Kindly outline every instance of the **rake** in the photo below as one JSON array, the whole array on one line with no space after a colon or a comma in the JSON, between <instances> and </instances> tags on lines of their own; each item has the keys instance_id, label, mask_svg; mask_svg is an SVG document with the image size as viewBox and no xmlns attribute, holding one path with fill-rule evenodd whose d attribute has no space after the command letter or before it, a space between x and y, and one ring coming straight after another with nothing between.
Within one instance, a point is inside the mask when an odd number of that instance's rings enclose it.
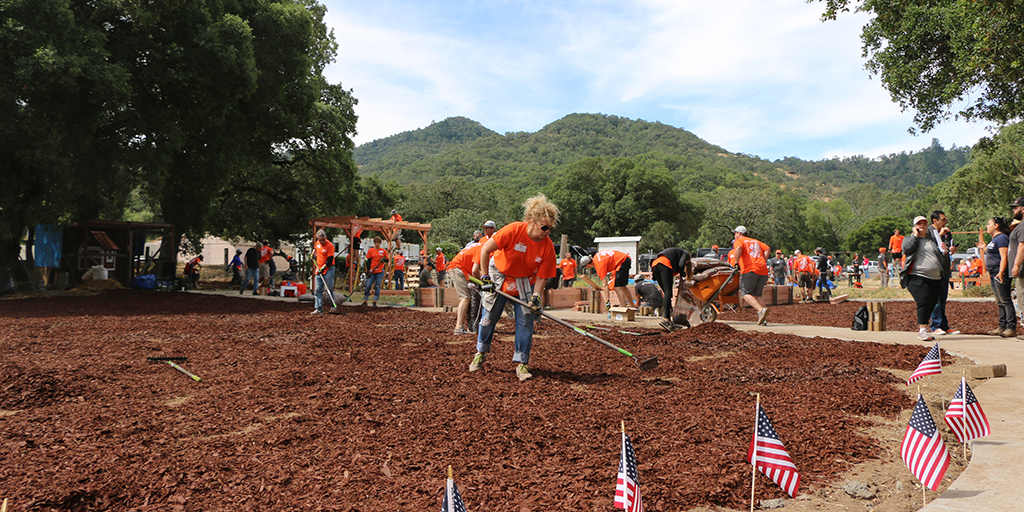
<instances>
[{"instance_id":1,"label":"rake","mask_svg":"<svg viewBox=\"0 0 1024 512\"><path fill-rule=\"evenodd\" d=\"M554 316L542 310L540 314L545 317L582 335L620 353L632 359L635 365L642 371L648 371L658 367L659 363L657 356L641 357L602 339L572 324ZM531 307L528 303L516 297L491 287L491 291L499 294L507 299L527 308ZM471 276L467 276L467 279L476 284L481 286L485 286L483 282Z\"/></svg>"}]
</instances>

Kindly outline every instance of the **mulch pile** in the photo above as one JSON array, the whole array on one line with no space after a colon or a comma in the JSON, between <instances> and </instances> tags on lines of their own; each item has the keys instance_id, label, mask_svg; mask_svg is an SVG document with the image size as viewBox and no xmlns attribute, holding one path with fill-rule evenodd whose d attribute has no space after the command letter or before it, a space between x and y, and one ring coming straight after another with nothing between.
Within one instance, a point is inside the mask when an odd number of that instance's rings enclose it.
<instances>
[{"instance_id":1,"label":"mulch pile","mask_svg":"<svg viewBox=\"0 0 1024 512\"><path fill-rule=\"evenodd\" d=\"M802 491L827 486L853 465L879 456L879 443L867 433L872 417L893 420L912 405L901 384L926 353L925 346L892 346L742 331L717 323L650 337L600 331L596 334L639 355L658 355L662 366L643 374L625 357L547 320L537 327L531 364L536 379L521 384L512 370L512 324L503 319L486 370L471 375L466 369L475 350L473 336L453 336L454 316L393 308L346 307L346 315L312 317L306 305L183 293L115 290L91 297L74 296L0 301L0 496L12 499L12 510L430 510L439 508L448 464L471 511L612 510L622 419L636 449L647 510L679 510L702 505L744 509L749 498L750 466L744 461L751 433L756 392L802 474ZM148 357L188 357L182 366L203 379L198 384L164 363L147 363ZM776 485L759 478L758 499L786 496ZM772 311L773 322L785 319L784 306ZM844 322L853 315L832 310Z\"/></svg>"}]
</instances>

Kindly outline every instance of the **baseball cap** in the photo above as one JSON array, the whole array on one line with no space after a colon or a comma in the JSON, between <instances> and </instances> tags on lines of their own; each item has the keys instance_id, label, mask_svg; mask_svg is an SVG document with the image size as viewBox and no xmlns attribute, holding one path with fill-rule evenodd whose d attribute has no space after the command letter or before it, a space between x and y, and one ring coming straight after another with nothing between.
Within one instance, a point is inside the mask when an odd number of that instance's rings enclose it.
<instances>
[{"instance_id":1,"label":"baseball cap","mask_svg":"<svg viewBox=\"0 0 1024 512\"><path fill-rule=\"evenodd\" d=\"M801 251L797 249L798 250L794 250L794 255L801 255L802 253Z\"/></svg>"},{"instance_id":2,"label":"baseball cap","mask_svg":"<svg viewBox=\"0 0 1024 512\"><path fill-rule=\"evenodd\" d=\"M1024 197L1018 197L1008 206L1013 207L1024 206Z\"/></svg>"},{"instance_id":3,"label":"baseball cap","mask_svg":"<svg viewBox=\"0 0 1024 512\"><path fill-rule=\"evenodd\" d=\"M580 261L579 265L583 267L587 266L591 261L591 257L587 256L583 256L580 260Z\"/></svg>"},{"instance_id":4,"label":"baseball cap","mask_svg":"<svg viewBox=\"0 0 1024 512\"><path fill-rule=\"evenodd\" d=\"M488 228L496 228L496 225L494 221L490 220L487 220L483 225L483 227ZM1024 200L1024 198L1021 199Z\"/></svg>"},{"instance_id":5,"label":"baseball cap","mask_svg":"<svg viewBox=\"0 0 1024 512\"><path fill-rule=\"evenodd\" d=\"M748 232L746 227L742 225L738 225L733 231L734 233L747 234Z\"/></svg>"},{"instance_id":6,"label":"baseball cap","mask_svg":"<svg viewBox=\"0 0 1024 512\"><path fill-rule=\"evenodd\" d=\"M642 275L644 274L637 274L634 276L634 280L637 281L641 281L645 279L646 278Z\"/></svg>"},{"instance_id":7,"label":"baseball cap","mask_svg":"<svg viewBox=\"0 0 1024 512\"><path fill-rule=\"evenodd\" d=\"M912 225L916 225L918 223L922 221L926 221L927 223L927 218L923 216L918 216L913 219Z\"/></svg>"},{"instance_id":8,"label":"baseball cap","mask_svg":"<svg viewBox=\"0 0 1024 512\"><path fill-rule=\"evenodd\" d=\"M436 247L435 251L442 251L442 248L440 247Z\"/></svg>"}]
</instances>

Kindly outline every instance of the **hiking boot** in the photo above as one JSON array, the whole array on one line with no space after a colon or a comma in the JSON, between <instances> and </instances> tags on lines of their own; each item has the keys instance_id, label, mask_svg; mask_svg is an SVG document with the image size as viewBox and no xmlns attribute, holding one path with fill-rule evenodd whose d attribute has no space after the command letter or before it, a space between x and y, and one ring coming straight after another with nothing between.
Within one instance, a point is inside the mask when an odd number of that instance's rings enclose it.
<instances>
[{"instance_id":1,"label":"hiking boot","mask_svg":"<svg viewBox=\"0 0 1024 512\"><path fill-rule=\"evenodd\" d=\"M367 303L369 302L365 301L360 305L362 306L366 306L369 304Z\"/></svg>"},{"instance_id":2,"label":"hiking boot","mask_svg":"<svg viewBox=\"0 0 1024 512\"><path fill-rule=\"evenodd\" d=\"M769 307L763 307L761 311L758 313L757 320L757 325L761 325L763 326L767 325L767 318L769 311Z\"/></svg>"},{"instance_id":3,"label":"hiking boot","mask_svg":"<svg viewBox=\"0 0 1024 512\"><path fill-rule=\"evenodd\" d=\"M1008 338L1016 336L1016 329L1005 329L1000 335L1001 337Z\"/></svg>"},{"instance_id":4,"label":"hiking boot","mask_svg":"<svg viewBox=\"0 0 1024 512\"><path fill-rule=\"evenodd\" d=\"M475 372L482 369L483 365L487 358L487 355L484 353L477 353L474 358L469 366L469 372Z\"/></svg>"},{"instance_id":5,"label":"hiking boot","mask_svg":"<svg viewBox=\"0 0 1024 512\"><path fill-rule=\"evenodd\" d=\"M377 303L375 300L372 305L374 306L372 307L377 307Z\"/></svg>"},{"instance_id":6,"label":"hiking boot","mask_svg":"<svg viewBox=\"0 0 1024 512\"><path fill-rule=\"evenodd\" d=\"M934 336L925 329L919 329L919 332L918 337L920 340L927 341L931 341L935 339Z\"/></svg>"},{"instance_id":7,"label":"hiking boot","mask_svg":"<svg viewBox=\"0 0 1024 512\"><path fill-rule=\"evenodd\" d=\"M994 336L1002 336L1004 331L1003 329L994 329L996 330L991 330L986 333L986 334Z\"/></svg>"},{"instance_id":8,"label":"hiking boot","mask_svg":"<svg viewBox=\"0 0 1024 512\"><path fill-rule=\"evenodd\" d=\"M534 378L529 368L526 364L519 364L516 369L516 374L520 381L528 380Z\"/></svg>"},{"instance_id":9,"label":"hiking boot","mask_svg":"<svg viewBox=\"0 0 1024 512\"><path fill-rule=\"evenodd\" d=\"M259 293L255 291L251 294L258 297Z\"/></svg>"}]
</instances>

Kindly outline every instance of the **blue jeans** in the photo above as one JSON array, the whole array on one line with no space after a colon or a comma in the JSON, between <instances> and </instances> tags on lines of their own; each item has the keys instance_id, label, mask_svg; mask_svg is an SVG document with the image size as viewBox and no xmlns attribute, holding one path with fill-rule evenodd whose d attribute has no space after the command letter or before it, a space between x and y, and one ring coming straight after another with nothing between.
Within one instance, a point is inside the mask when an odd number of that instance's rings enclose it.
<instances>
[{"instance_id":1,"label":"blue jeans","mask_svg":"<svg viewBox=\"0 0 1024 512\"><path fill-rule=\"evenodd\" d=\"M258 268L248 268L245 279L242 283L240 291L244 291L250 279L252 279L253 283L253 292L256 293L258 292L259 278L259 272Z\"/></svg>"},{"instance_id":2,"label":"blue jeans","mask_svg":"<svg viewBox=\"0 0 1024 512\"><path fill-rule=\"evenodd\" d=\"M364 302L366 302L372 289L375 289L374 302L376 302L379 298L380 292L383 281L384 272L379 272L377 273L372 273L367 276L364 297Z\"/></svg>"},{"instance_id":3,"label":"blue jeans","mask_svg":"<svg viewBox=\"0 0 1024 512\"><path fill-rule=\"evenodd\" d=\"M333 293L333 285L335 269L334 267L329 267L322 276L318 275L314 275L315 292L314 293L314 305L316 310L322 310L323 302L323 297L325 290L329 293Z\"/></svg>"},{"instance_id":4,"label":"blue jeans","mask_svg":"<svg viewBox=\"0 0 1024 512\"><path fill-rule=\"evenodd\" d=\"M394 272L394 277L395 289L399 291L404 290L405 276L403 270L399 270L395 269Z\"/></svg>"},{"instance_id":5,"label":"blue jeans","mask_svg":"<svg viewBox=\"0 0 1024 512\"><path fill-rule=\"evenodd\" d=\"M949 330L948 320L945 312L945 308L948 296L949 286L949 277L940 279L942 288L939 293L939 297L930 317L929 326L930 330L942 329L944 332Z\"/></svg>"},{"instance_id":6,"label":"blue jeans","mask_svg":"<svg viewBox=\"0 0 1024 512\"><path fill-rule=\"evenodd\" d=\"M516 328L515 333L514 351L513 362L528 364L531 347L535 315L526 308L517 303L513 303ZM488 311L486 307L481 307L481 318L478 331L477 351L481 353L489 352L496 324L500 318L508 299L501 295L497 295L492 311Z\"/></svg>"}]
</instances>

